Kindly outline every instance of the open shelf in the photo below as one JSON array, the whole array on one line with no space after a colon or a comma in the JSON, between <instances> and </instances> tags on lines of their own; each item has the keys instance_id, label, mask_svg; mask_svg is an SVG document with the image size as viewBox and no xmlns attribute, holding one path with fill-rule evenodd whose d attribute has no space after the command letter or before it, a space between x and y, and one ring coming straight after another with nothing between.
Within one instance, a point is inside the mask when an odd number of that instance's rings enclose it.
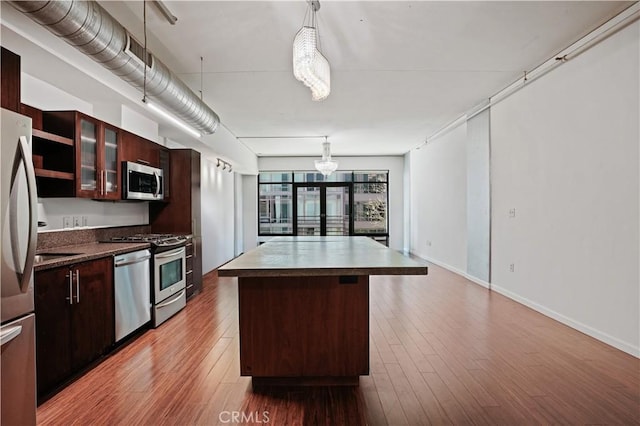
<instances>
[{"instance_id":1,"label":"open shelf","mask_svg":"<svg viewBox=\"0 0 640 426\"><path fill-rule=\"evenodd\" d=\"M66 145L70 146L74 146L74 142L72 139L53 134L51 133L36 129L32 129L32 135L33 137L48 141Z\"/></svg>"},{"instance_id":2,"label":"open shelf","mask_svg":"<svg viewBox=\"0 0 640 426\"><path fill-rule=\"evenodd\" d=\"M74 173L71 173L51 170L35 168L35 173L36 177L51 178L65 180L74 180L75 178Z\"/></svg>"}]
</instances>

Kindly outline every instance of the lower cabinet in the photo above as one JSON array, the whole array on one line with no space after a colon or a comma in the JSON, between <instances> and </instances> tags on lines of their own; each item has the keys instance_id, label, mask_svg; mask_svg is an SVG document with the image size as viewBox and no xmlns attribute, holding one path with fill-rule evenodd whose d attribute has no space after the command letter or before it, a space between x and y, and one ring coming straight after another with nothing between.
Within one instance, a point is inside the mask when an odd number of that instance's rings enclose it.
<instances>
[{"instance_id":1,"label":"lower cabinet","mask_svg":"<svg viewBox=\"0 0 640 426\"><path fill-rule=\"evenodd\" d=\"M188 237L186 248L186 269L185 273L186 281L186 297L189 298L194 294L196 289L194 285L193 266L193 256L194 252L193 243L193 237Z\"/></svg>"},{"instance_id":2,"label":"lower cabinet","mask_svg":"<svg viewBox=\"0 0 640 426\"><path fill-rule=\"evenodd\" d=\"M109 257L67 266L36 272L35 278L36 346L37 387L39 399L45 396L70 377L107 352L114 342L113 258Z\"/></svg>"}]
</instances>

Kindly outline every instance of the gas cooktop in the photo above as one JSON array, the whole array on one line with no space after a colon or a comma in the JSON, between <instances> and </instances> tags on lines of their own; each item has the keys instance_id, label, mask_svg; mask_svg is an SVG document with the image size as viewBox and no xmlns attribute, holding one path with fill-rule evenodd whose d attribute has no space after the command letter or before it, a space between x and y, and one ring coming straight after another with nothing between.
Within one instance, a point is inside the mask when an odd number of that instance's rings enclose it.
<instances>
[{"instance_id":1,"label":"gas cooktop","mask_svg":"<svg viewBox=\"0 0 640 426\"><path fill-rule=\"evenodd\" d=\"M186 243L187 239L184 235L166 234L137 234L133 235L120 237L112 237L110 241L113 242L146 242L158 247L175 246Z\"/></svg>"}]
</instances>

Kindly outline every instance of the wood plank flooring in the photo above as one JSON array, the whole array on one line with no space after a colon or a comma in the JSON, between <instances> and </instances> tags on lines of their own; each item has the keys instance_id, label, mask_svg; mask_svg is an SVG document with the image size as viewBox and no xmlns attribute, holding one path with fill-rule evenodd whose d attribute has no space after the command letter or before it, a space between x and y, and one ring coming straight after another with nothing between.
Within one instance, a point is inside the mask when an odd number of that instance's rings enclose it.
<instances>
[{"instance_id":1,"label":"wood plank flooring","mask_svg":"<svg viewBox=\"0 0 640 426\"><path fill-rule=\"evenodd\" d=\"M371 375L361 377L359 387L281 388L252 389L250 378L239 376L237 285L234 278L218 278L215 272L205 275L204 292L191 300L183 311L156 330L151 330L113 355L37 409L38 424L73 425L99 424L208 425L223 424L360 425L482 424L497 425L560 424L640 424L640 360L604 344L439 267L431 266L428 276L371 277Z\"/></svg>"}]
</instances>

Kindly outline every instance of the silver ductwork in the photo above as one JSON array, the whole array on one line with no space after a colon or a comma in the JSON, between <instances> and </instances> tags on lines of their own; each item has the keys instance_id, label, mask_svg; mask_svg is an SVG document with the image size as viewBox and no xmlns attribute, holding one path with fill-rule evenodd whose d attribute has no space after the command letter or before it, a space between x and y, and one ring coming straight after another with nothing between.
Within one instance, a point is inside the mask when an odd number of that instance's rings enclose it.
<instances>
[{"instance_id":1,"label":"silver ductwork","mask_svg":"<svg viewBox=\"0 0 640 426\"><path fill-rule=\"evenodd\" d=\"M141 47L126 30L126 29L95 1L54 0L56 1L11 1L12 6L99 63L124 80L142 91L144 80L144 55ZM194 128L206 134L215 133L220 118L159 60L147 51L146 94L149 99L154 101Z\"/></svg>"}]
</instances>

